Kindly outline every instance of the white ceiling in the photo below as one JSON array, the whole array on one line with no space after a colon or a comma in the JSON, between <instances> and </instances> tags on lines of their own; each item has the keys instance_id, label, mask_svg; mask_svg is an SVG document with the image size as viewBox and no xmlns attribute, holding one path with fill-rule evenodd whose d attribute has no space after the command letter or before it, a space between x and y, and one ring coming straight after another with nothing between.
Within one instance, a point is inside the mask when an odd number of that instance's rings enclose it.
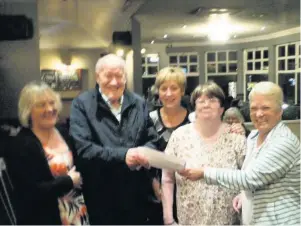
<instances>
[{"instance_id":1,"label":"white ceiling","mask_svg":"<svg viewBox=\"0 0 301 226\"><path fill-rule=\"evenodd\" d=\"M241 31L232 34L231 39L237 38L242 38L268 34L300 26L300 0L38 0L38 6L40 37L40 48L104 48L110 45L113 31L131 30L130 19L133 14L137 17L141 24L142 42L149 42L154 39L157 42L178 42L205 41L209 40L204 32L204 28L207 23L209 15L209 11L214 8L221 9L227 9L230 15L231 23L238 26L242 27ZM168 39L163 39L163 34L168 34ZM261 31L262 26L266 28ZM182 28L186 24L186 29ZM199 11L196 10L201 7Z\"/></svg>"}]
</instances>

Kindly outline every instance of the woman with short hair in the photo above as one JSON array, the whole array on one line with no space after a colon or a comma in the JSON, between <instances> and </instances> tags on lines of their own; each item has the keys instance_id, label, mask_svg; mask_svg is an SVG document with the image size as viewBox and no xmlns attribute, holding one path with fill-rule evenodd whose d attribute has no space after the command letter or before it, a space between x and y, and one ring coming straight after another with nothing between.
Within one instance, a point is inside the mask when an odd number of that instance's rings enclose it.
<instances>
[{"instance_id":1,"label":"woman with short hair","mask_svg":"<svg viewBox=\"0 0 301 226\"><path fill-rule=\"evenodd\" d=\"M217 164L198 166L189 166L184 170L180 172L181 176L192 181L206 183L209 185L216 185L227 188L223 190L242 190L241 194L233 200L233 207L238 212L242 207L242 214L243 224L250 225L300 225L300 143L298 138L293 133L281 120L282 114L283 94L282 90L278 85L271 82L260 82L255 85L249 95L250 105L250 116L256 130L252 131L248 138L246 158L243 165L242 170L228 169ZM210 189L217 188L217 186L211 186Z\"/></svg>"},{"instance_id":2,"label":"woman with short hair","mask_svg":"<svg viewBox=\"0 0 301 226\"><path fill-rule=\"evenodd\" d=\"M186 86L186 76L181 68L173 67L167 67L160 70L156 78L154 87L159 97L160 102L162 103L162 107L151 112L150 111L150 116L160 137L158 141L158 148L160 151L164 151L171 135L177 128L190 122L188 119L189 110L181 105L181 100L185 92ZM149 223L156 225L163 224L162 207L161 202L161 190L160 186L161 180L161 170L157 170L157 174L155 179L153 181L153 188L158 200L154 200L157 202L157 205L154 204L151 211L153 216L150 218L151 222ZM175 218L177 220L176 213L176 206L174 203L173 210Z\"/></svg>"},{"instance_id":3,"label":"woman with short hair","mask_svg":"<svg viewBox=\"0 0 301 226\"><path fill-rule=\"evenodd\" d=\"M12 148L8 153L7 164L14 188L14 205L16 212L17 224L23 224L30 225L35 224L46 225L53 225L88 224L88 220L83 197L80 192L82 181L81 177L73 165L73 157L71 152L73 145L67 131L55 127L58 119L58 115L62 108L62 104L59 95L44 83L31 82L25 86L21 92L19 100L19 120L23 127L15 139L15 143Z\"/></svg>"},{"instance_id":4,"label":"woman with short hair","mask_svg":"<svg viewBox=\"0 0 301 226\"><path fill-rule=\"evenodd\" d=\"M167 155L175 156L186 161L186 167L191 168L206 165L218 165L222 167L237 169L239 166L239 161L245 150L245 136L231 132L231 126L222 122L221 117L224 110L225 96L222 90L216 83L210 82L198 86L193 92L190 100L195 106L195 122L183 126L174 131L171 136L165 151ZM162 175L162 195L164 219L164 224L174 224L174 218L172 210L172 206L174 201L173 194L174 183L176 182L177 188L177 195L176 193L178 223L182 225L229 225L236 221L236 215L231 203L235 195L234 191L228 191L210 187L202 181L192 182L187 180L174 171L168 170L163 170Z\"/></svg>"}]
</instances>

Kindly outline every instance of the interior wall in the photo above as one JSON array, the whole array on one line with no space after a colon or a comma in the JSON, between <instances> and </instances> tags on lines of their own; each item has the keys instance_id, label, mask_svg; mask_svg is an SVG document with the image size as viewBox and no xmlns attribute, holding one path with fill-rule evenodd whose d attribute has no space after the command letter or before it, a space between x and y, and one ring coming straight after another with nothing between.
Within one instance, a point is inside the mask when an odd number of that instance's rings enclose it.
<instances>
[{"instance_id":1,"label":"interior wall","mask_svg":"<svg viewBox=\"0 0 301 226\"><path fill-rule=\"evenodd\" d=\"M40 69L55 69L58 63L62 63L62 55L66 54L66 50L70 55L71 61L71 65L73 65L80 69L86 69L83 77L82 92L95 87L95 65L101 54L105 50L101 49L67 49L69 50L63 49L40 49ZM68 98L69 99L63 99L63 110L61 113L61 119L64 119L70 115L70 110L72 99Z\"/></svg>"},{"instance_id":2,"label":"interior wall","mask_svg":"<svg viewBox=\"0 0 301 226\"><path fill-rule=\"evenodd\" d=\"M39 30L37 20L38 15L37 8L37 1L23 2L12 2L6 1L5 3L7 6L5 12L0 12L12 15L25 15L33 21L34 37L28 40L4 41L0 41L0 113L0 119L13 119L17 118L17 105L20 92L24 85L30 81L40 79L39 66Z\"/></svg>"}]
</instances>

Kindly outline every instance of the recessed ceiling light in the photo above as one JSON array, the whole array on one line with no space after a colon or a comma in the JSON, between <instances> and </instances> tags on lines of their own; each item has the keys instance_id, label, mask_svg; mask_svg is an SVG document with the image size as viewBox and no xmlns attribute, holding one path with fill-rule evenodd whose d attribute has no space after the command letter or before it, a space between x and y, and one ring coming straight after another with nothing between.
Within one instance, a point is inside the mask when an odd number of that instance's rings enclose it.
<instances>
[{"instance_id":1,"label":"recessed ceiling light","mask_svg":"<svg viewBox=\"0 0 301 226\"><path fill-rule=\"evenodd\" d=\"M155 41L153 40L152 39L151 44L154 44Z\"/></svg>"},{"instance_id":2,"label":"recessed ceiling light","mask_svg":"<svg viewBox=\"0 0 301 226\"><path fill-rule=\"evenodd\" d=\"M219 10L215 8L213 8L209 10L212 12L215 12Z\"/></svg>"},{"instance_id":3,"label":"recessed ceiling light","mask_svg":"<svg viewBox=\"0 0 301 226\"><path fill-rule=\"evenodd\" d=\"M183 25L182 29L183 28L184 30L187 26L188 25Z\"/></svg>"},{"instance_id":4,"label":"recessed ceiling light","mask_svg":"<svg viewBox=\"0 0 301 226\"><path fill-rule=\"evenodd\" d=\"M232 36L235 38L238 36L236 35Z\"/></svg>"},{"instance_id":5,"label":"recessed ceiling light","mask_svg":"<svg viewBox=\"0 0 301 226\"><path fill-rule=\"evenodd\" d=\"M264 25L262 28L261 26L261 31L265 30L266 27Z\"/></svg>"},{"instance_id":6,"label":"recessed ceiling light","mask_svg":"<svg viewBox=\"0 0 301 226\"><path fill-rule=\"evenodd\" d=\"M220 12L226 12L228 10L226 9L219 9Z\"/></svg>"},{"instance_id":7,"label":"recessed ceiling light","mask_svg":"<svg viewBox=\"0 0 301 226\"><path fill-rule=\"evenodd\" d=\"M163 38L167 38L168 36L166 33L163 37Z\"/></svg>"},{"instance_id":8,"label":"recessed ceiling light","mask_svg":"<svg viewBox=\"0 0 301 226\"><path fill-rule=\"evenodd\" d=\"M144 48L141 49L141 54L144 54L146 51L146 49Z\"/></svg>"}]
</instances>

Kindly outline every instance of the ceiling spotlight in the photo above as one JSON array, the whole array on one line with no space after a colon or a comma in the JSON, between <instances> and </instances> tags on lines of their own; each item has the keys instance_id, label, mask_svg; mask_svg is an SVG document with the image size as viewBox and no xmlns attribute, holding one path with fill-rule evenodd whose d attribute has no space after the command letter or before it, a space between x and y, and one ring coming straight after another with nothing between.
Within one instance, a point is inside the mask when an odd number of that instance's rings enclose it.
<instances>
[{"instance_id":1,"label":"ceiling spotlight","mask_svg":"<svg viewBox=\"0 0 301 226\"><path fill-rule=\"evenodd\" d=\"M155 41L153 40L152 39L151 44L154 44Z\"/></svg>"},{"instance_id":2,"label":"ceiling spotlight","mask_svg":"<svg viewBox=\"0 0 301 226\"><path fill-rule=\"evenodd\" d=\"M238 36L236 35L232 36L235 38Z\"/></svg>"},{"instance_id":3,"label":"ceiling spotlight","mask_svg":"<svg viewBox=\"0 0 301 226\"><path fill-rule=\"evenodd\" d=\"M188 25L185 25L181 28L185 29L187 26Z\"/></svg>"},{"instance_id":4,"label":"ceiling spotlight","mask_svg":"<svg viewBox=\"0 0 301 226\"><path fill-rule=\"evenodd\" d=\"M212 12L215 12L219 10L215 8L213 8L209 10Z\"/></svg>"},{"instance_id":5,"label":"ceiling spotlight","mask_svg":"<svg viewBox=\"0 0 301 226\"><path fill-rule=\"evenodd\" d=\"M144 48L141 49L141 54L144 54L146 51L146 49Z\"/></svg>"},{"instance_id":6,"label":"ceiling spotlight","mask_svg":"<svg viewBox=\"0 0 301 226\"><path fill-rule=\"evenodd\" d=\"M262 28L261 26L261 31L265 30L266 27L264 25Z\"/></svg>"},{"instance_id":7,"label":"ceiling spotlight","mask_svg":"<svg viewBox=\"0 0 301 226\"><path fill-rule=\"evenodd\" d=\"M166 33L163 37L163 38L167 38L168 36Z\"/></svg>"},{"instance_id":8,"label":"ceiling spotlight","mask_svg":"<svg viewBox=\"0 0 301 226\"><path fill-rule=\"evenodd\" d=\"M228 10L226 9L219 9L220 12L226 12Z\"/></svg>"}]
</instances>

